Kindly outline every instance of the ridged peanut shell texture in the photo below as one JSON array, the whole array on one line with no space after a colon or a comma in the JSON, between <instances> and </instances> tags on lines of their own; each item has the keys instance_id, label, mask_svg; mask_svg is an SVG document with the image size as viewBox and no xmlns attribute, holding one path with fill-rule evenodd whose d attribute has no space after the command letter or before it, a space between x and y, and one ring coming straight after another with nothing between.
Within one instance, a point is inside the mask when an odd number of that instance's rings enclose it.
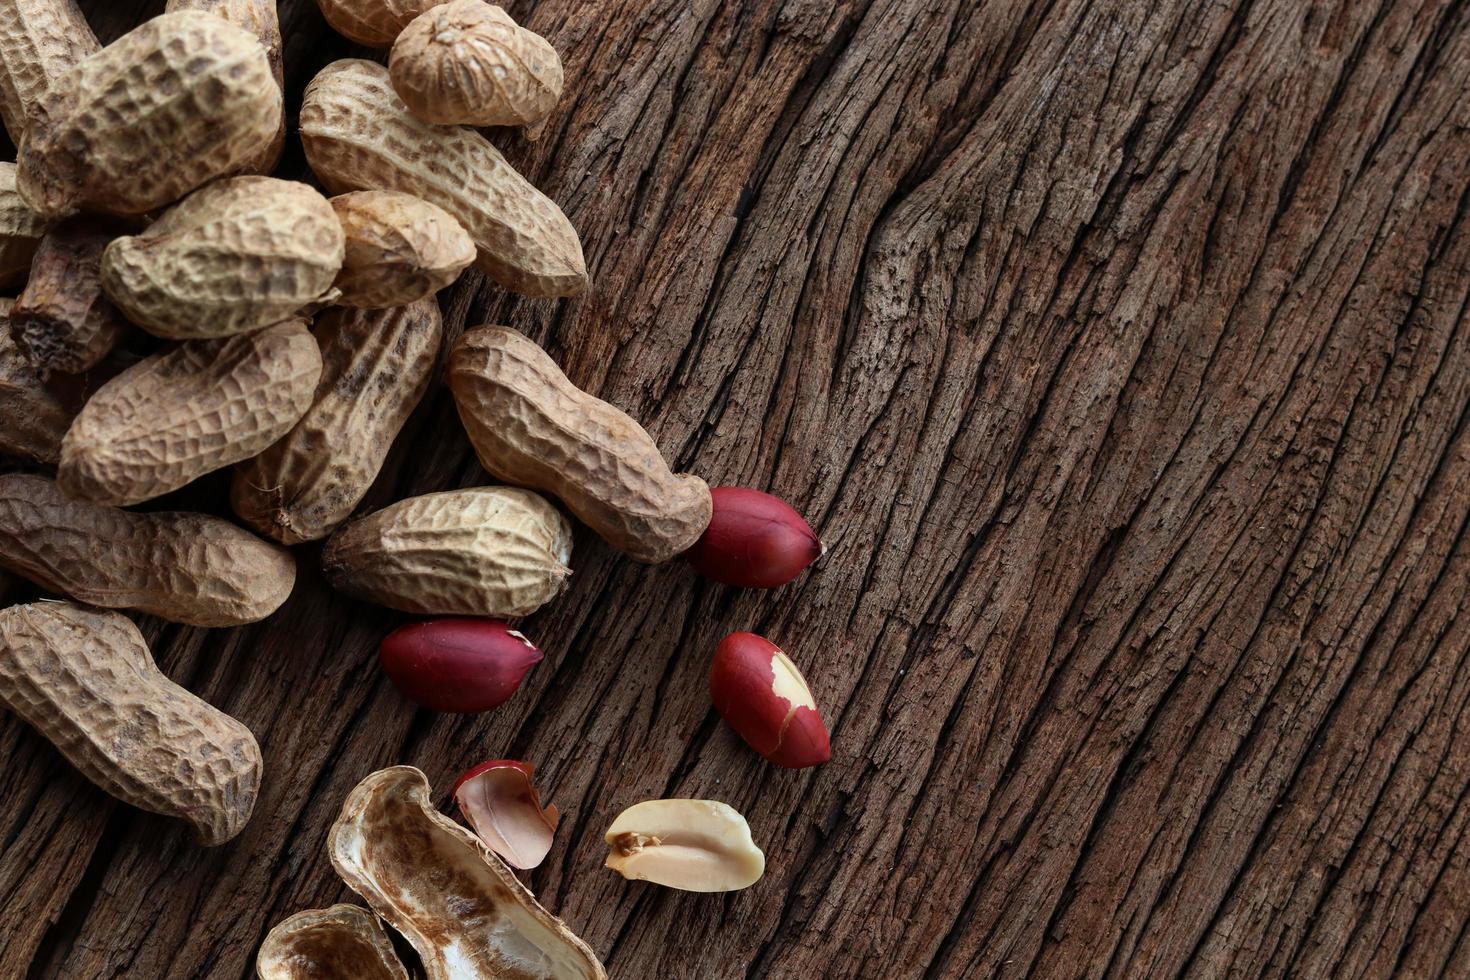
<instances>
[{"instance_id":1,"label":"ridged peanut shell texture","mask_svg":"<svg viewBox=\"0 0 1470 980\"><path fill-rule=\"evenodd\" d=\"M376 917L361 907L339 903L326 909L311 909L296 913L273 927L258 951L256 965L258 980L409 980L408 974L396 954L390 941Z\"/></svg>"},{"instance_id":2,"label":"ridged peanut shell texture","mask_svg":"<svg viewBox=\"0 0 1470 980\"><path fill-rule=\"evenodd\" d=\"M101 387L85 405L63 440L58 482L72 498L119 506L139 503L172 491L211 471L254 456L288 433L310 407L322 370L321 352L303 320L292 320L252 334L215 340L187 342L142 360Z\"/></svg>"},{"instance_id":3,"label":"ridged peanut shell texture","mask_svg":"<svg viewBox=\"0 0 1470 980\"><path fill-rule=\"evenodd\" d=\"M545 498L526 490L500 486L434 493L406 499L344 526L327 542L322 559L329 583L349 595L411 613L515 617L528 615L561 591L570 573L571 530L565 518Z\"/></svg>"},{"instance_id":4,"label":"ridged peanut shell texture","mask_svg":"<svg viewBox=\"0 0 1470 980\"><path fill-rule=\"evenodd\" d=\"M164 11L197 10L214 14L248 31L257 38L267 53L274 78L279 89L284 89L284 61L277 0L168 0ZM244 172L268 175L275 170L283 150L285 135L285 115L283 112L273 139L247 161L243 168Z\"/></svg>"},{"instance_id":5,"label":"ridged peanut shell texture","mask_svg":"<svg viewBox=\"0 0 1470 980\"><path fill-rule=\"evenodd\" d=\"M299 124L308 161L321 182L334 193L374 189L403 191L440 206L458 219L478 246L477 267L503 286L532 297L558 297L580 294L587 286L586 265L576 231L558 206L523 178L485 137L469 128L434 126L415 117L392 89L387 68L371 62L345 59L326 66L307 87Z\"/></svg>"},{"instance_id":6,"label":"ridged peanut shell texture","mask_svg":"<svg viewBox=\"0 0 1470 980\"><path fill-rule=\"evenodd\" d=\"M127 328L126 321L102 292L100 267L103 251L119 232L112 223L86 216L65 220L48 231L39 244L28 280L11 313L12 327L18 343L43 377L53 372L81 373L95 366L120 342Z\"/></svg>"},{"instance_id":7,"label":"ridged peanut shell texture","mask_svg":"<svg viewBox=\"0 0 1470 980\"><path fill-rule=\"evenodd\" d=\"M419 15L444 0L317 0L323 15L330 26L348 39L368 47L389 48L403 29Z\"/></svg>"},{"instance_id":8,"label":"ridged peanut shell texture","mask_svg":"<svg viewBox=\"0 0 1470 980\"><path fill-rule=\"evenodd\" d=\"M322 354L323 368L310 408L286 436L236 468L230 498L236 515L263 534L289 545L323 538L349 517L374 482L397 434L426 391L442 340L441 314L433 297L401 308L368 311L334 308L319 316L314 330Z\"/></svg>"},{"instance_id":9,"label":"ridged peanut shell texture","mask_svg":"<svg viewBox=\"0 0 1470 980\"><path fill-rule=\"evenodd\" d=\"M540 121L555 107L563 88L563 67L555 49L542 36L521 27L500 7L480 0L453 0L430 9L407 26L393 46L389 67L393 88L417 117L431 123L482 126L524 126Z\"/></svg>"},{"instance_id":10,"label":"ridged peanut shell texture","mask_svg":"<svg viewBox=\"0 0 1470 980\"><path fill-rule=\"evenodd\" d=\"M0 0L0 116L14 143L20 144L31 109L58 78L82 60L99 50L101 46L75 0Z\"/></svg>"},{"instance_id":11,"label":"ridged peanut shell texture","mask_svg":"<svg viewBox=\"0 0 1470 980\"><path fill-rule=\"evenodd\" d=\"M708 485L695 475L674 475L650 435L623 411L576 388L538 344L506 327L484 326L465 333L452 351L448 380L462 421L483 467L504 481L557 495L577 517L615 547L641 562L663 562L693 546L710 522L713 506Z\"/></svg>"},{"instance_id":12,"label":"ridged peanut shell texture","mask_svg":"<svg viewBox=\"0 0 1470 980\"><path fill-rule=\"evenodd\" d=\"M457 220L439 207L407 194L391 191L361 191L341 195L330 200L345 234L345 259L334 286L342 293L336 302L341 306L376 309L407 305L435 293L452 283L475 259L475 244Z\"/></svg>"},{"instance_id":13,"label":"ridged peanut shell texture","mask_svg":"<svg viewBox=\"0 0 1470 980\"><path fill-rule=\"evenodd\" d=\"M0 288L16 285L26 279L37 247L50 222L34 212L21 197L17 188L17 166L11 162L0 162Z\"/></svg>"},{"instance_id":14,"label":"ridged peanut shell texture","mask_svg":"<svg viewBox=\"0 0 1470 980\"><path fill-rule=\"evenodd\" d=\"M606 980L606 973L592 950L540 904L515 876L474 834L435 809L425 773L413 767L398 766L371 773L351 792L330 832L328 845L331 862L342 879L407 940L421 956L428 980L483 980L547 978L558 980Z\"/></svg>"},{"instance_id":15,"label":"ridged peanut shell texture","mask_svg":"<svg viewBox=\"0 0 1470 980\"><path fill-rule=\"evenodd\" d=\"M291 553L217 517L181 512L139 513L68 499L51 480L14 472L0 476L0 567L21 575L44 588L103 608L131 608L189 625L220 627L256 622L273 613L288 598L295 581L295 563Z\"/></svg>"},{"instance_id":16,"label":"ridged peanut shell texture","mask_svg":"<svg viewBox=\"0 0 1470 980\"><path fill-rule=\"evenodd\" d=\"M109 245L103 257L102 272L105 291L130 320L158 336L173 339L224 337L276 323L328 298L344 256L343 230L328 200L307 184L264 177L247 176L220 181L195 193L136 236L121 237Z\"/></svg>"},{"instance_id":17,"label":"ridged peanut shell texture","mask_svg":"<svg viewBox=\"0 0 1470 980\"><path fill-rule=\"evenodd\" d=\"M239 169L273 138L282 117L282 93L276 85L266 51L254 35L209 13L182 10L153 18L63 74L36 105L18 156L20 193L35 211L50 218L85 209L120 215L138 215L163 207L211 180Z\"/></svg>"},{"instance_id":18,"label":"ridged peanut shell texture","mask_svg":"<svg viewBox=\"0 0 1470 980\"><path fill-rule=\"evenodd\" d=\"M166 678L158 669L140 631L126 616L57 601L14 606L0 612L0 700L45 736L81 772L109 794L140 809L188 821L201 845L219 845L237 836L249 820L260 785L262 762L259 746L248 728Z\"/></svg>"},{"instance_id":19,"label":"ridged peanut shell texture","mask_svg":"<svg viewBox=\"0 0 1470 980\"><path fill-rule=\"evenodd\" d=\"M0 416L0 454L16 456L54 465L59 459L61 443L78 407L49 388L13 340L8 319L12 301L0 298L0 404L4 409Z\"/></svg>"}]
</instances>

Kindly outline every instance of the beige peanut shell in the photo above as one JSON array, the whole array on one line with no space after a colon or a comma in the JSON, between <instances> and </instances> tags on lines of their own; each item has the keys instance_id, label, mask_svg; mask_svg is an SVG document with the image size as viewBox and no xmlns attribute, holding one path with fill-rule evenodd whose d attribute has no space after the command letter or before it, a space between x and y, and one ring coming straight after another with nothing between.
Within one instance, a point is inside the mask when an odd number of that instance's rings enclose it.
<instances>
[{"instance_id":1,"label":"beige peanut shell","mask_svg":"<svg viewBox=\"0 0 1470 980\"><path fill-rule=\"evenodd\" d=\"M345 238L345 254L342 268L334 284L340 293L338 305L372 310L411 304L448 286L475 260L475 244L458 221L441 208L413 196L394 191L359 191L333 197L330 202L341 224Z\"/></svg>"},{"instance_id":2,"label":"beige peanut shell","mask_svg":"<svg viewBox=\"0 0 1470 980\"><path fill-rule=\"evenodd\" d=\"M563 88L563 68L557 52L543 37L520 26L500 7L482 0L452 0L429 9L406 27L394 43L389 64L391 81L396 92L416 117L430 123L481 126L526 126L544 119L556 105Z\"/></svg>"},{"instance_id":3,"label":"beige peanut shell","mask_svg":"<svg viewBox=\"0 0 1470 980\"><path fill-rule=\"evenodd\" d=\"M18 189L31 208L46 217L60 217L83 208L108 214L139 215L166 206L209 181L242 167L272 139L281 121L282 95L273 78L268 55L254 35L211 14L193 10L158 15L81 62L58 78L33 108L30 125L19 149Z\"/></svg>"},{"instance_id":4,"label":"beige peanut shell","mask_svg":"<svg viewBox=\"0 0 1470 980\"><path fill-rule=\"evenodd\" d=\"M92 368L111 352L125 334L126 321L102 292L100 267L103 250L120 231L111 222L80 216L57 224L42 238L35 255L27 283L11 312L12 329L20 347L43 377L55 372L80 373Z\"/></svg>"},{"instance_id":5,"label":"beige peanut shell","mask_svg":"<svg viewBox=\"0 0 1470 980\"><path fill-rule=\"evenodd\" d=\"M326 20L338 33L357 43L371 47L386 48L392 45L401 31L421 13L444 0L316 0Z\"/></svg>"},{"instance_id":6,"label":"beige peanut shell","mask_svg":"<svg viewBox=\"0 0 1470 980\"><path fill-rule=\"evenodd\" d=\"M263 760L256 740L248 728L171 681L159 671L139 630L126 616L62 602L42 602L0 610L0 700L46 737L76 768L106 792L138 808L189 822L200 844L220 845L238 835L251 817L260 783Z\"/></svg>"},{"instance_id":7,"label":"beige peanut shell","mask_svg":"<svg viewBox=\"0 0 1470 980\"><path fill-rule=\"evenodd\" d=\"M435 810L426 775L414 767L398 766L371 773L351 792L329 834L330 859L341 878L416 948L429 980L489 980L506 977L605 980L607 974L593 951L560 920L545 909L506 866L474 834Z\"/></svg>"},{"instance_id":8,"label":"beige peanut shell","mask_svg":"<svg viewBox=\"0 0 1470 980\"><path fill-rule=\"evenodd\" d=\"M0 454L20 457L53 466L59 459L62 440L79 406L70 403L48 387L13 339L8 320L12 300L0 298L0 407Z\"/></svg>"},{"instance_id":9,"label":"beige peanut shell","mask_svg":"<svg viewBox=\"0 0 1470 980\"><path fill-rule=\"evenodd\" d=\"M15 144L20 144L32 108L58 78L101 47L75 0L0 0L0 118Z\"/></svg>"},{"instance_id":10,"label":"beige peanut shell","mask_svg":"<svg viewBox=\"0 0 1470 980\"><path fill-rule=\"evenodd\" d=\"M284 61L277 0L168 0L164 11L197 10L214 14L248 31L257 38L266 51L278 89L284 90ZM274 137L243 165L242 172L268 175L276 169L283 149L285 136L285 115L283 112Z\"/></svg>"},{"instance_id":11,"label":"beige peanut shell","mask_svg":"<svg viewBox=\"0 0 1470 980\"><path fill-rule=\"evenodd\" d=\"M463 334L450 357L449 382L460 416L483 467L505 482L545 491L561 499L574 514L608 542L641 562L660 563L689 549L709 525L713 502L706 482L694 475L674 475L650 435L623 411L576 388L538 345L509 327L483 326Z\"/></svg>"},{"instance_id":12,"label":"beige peanut shell","mask_svg":"<svg viewBox=\"0 0 1470 980\"><path fill-rule=\"evenodd\" d=\"M103 385L87 402L64 438L57 480L65 493L76 499L123 507L142 502L179 488L204 474L255 455L289 432L311 405L322 370L322 356L304 321L292 320L255 333L216 340L187 342L145 359Z\"/></svg>"},{"instance_id":13,"label":"beige peanut shell","mask_svg":"<svg viewBox=\"0 0 1470 980\"><path fill-rule=\"evenodd\" d=\"M411 613L511 617L527 616L560 592L570 574L571 530L565 518L547 500L525 489L489 487L427 494L403 500L344 526L330 538L321 557L329 583L349 595Z\"/></svg>"},{"instance_id":14,"label":"beige peanut shell","mask_svg":"<svg viewBox=\"0 0 1470 980\"><path fill-rule=\"evenodd\" d=\"M311 909L296 913L273 927L258 951L256 962L257 976L262 980L409 980L408 974L398 958L388 937L374 915L358 906L340 904L324 909Z\"/></svg>"},{"instance_id":15,"label":"beige peanut shell","mask_svg":"<svg viewBox=\"0 0 1470 980\"><path fill-rule=\"evenodd\" d=\"M345 241L336 213L324 196L306 184L266 177L245 176L219 181L193 194L138 235L119 238L106 248L102 264L103 285L108 295L130 320L157 336L174 339L223 337L271 325L333 298L332 283L341 267Z\"/></svg>"},{"instance_id":16,"label":"beige peanut shell","mask_svg":"<svg viewBox=\"0 0 1470 980\"><path fill-rule=\"evenodd\" d=\"M131 608L189 625L220 627L256 622L271 614L288 598L295 581L295 562L290 552L217 517L181 512L139 513L68 499L52 480L25 474L0 474L0 565L47 589L91 605L107 608Z\"/></svg>"},{"instance_id":17,"label":"beige peanut shell","mask_svg":"<svg viewBox=\"0 0 1470 980\"><path fill-rule=\"evenodd\" d=\"M398 432L426 391L442 340L441 314L432 296L401 308L369 311L334 308L319 316L314 330L324 365L311 406L288 434L236 468L231 489L231 504L241 520L267 536L290 545L325 537L350 516L371 487Z\"/></svg>"},{"instance_id":18,"label":"beige peanut shell","mask_svg":"<svg viewBox=\"0 0 1470 980\"><path fill-rule=\"evenodd\" d=\"M515 171L491 143L471 128L434 126L416 118L392 89L386 67L371 62L345 59L326 66L308 86L301 113L301 134L309 164L323 184L333 193L374 189L403 191L439 206L458 219L478 247L477 267L503 286L533 297L559 297L580 294L587 286L586 264L575 229L557 206Z\"/></svg>"},{"instance_id":19,"label":"beige peanut shell","mask_svg":"<svg viewBox=\"0 0 1470 980\"><path fill-rule=\"evenodd\" d=\"M50 223L30 209L21 197L16 187L17 167L14 163L0 162L0 288L13 286L25 280L40 241Z\"/></svg>"}]
</instances>

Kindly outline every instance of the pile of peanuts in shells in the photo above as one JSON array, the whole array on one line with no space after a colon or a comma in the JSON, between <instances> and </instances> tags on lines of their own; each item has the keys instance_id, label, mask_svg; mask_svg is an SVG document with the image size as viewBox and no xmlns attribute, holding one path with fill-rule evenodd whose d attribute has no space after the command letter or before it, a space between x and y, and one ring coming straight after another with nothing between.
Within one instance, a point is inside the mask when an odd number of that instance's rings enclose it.
<instances>
[{"instance_id":1,"label":"pile of peanuts in shells","mask_svg":"<svg viewBox=\"0 0 1470 980\"><path fill-rule=\"evenodd\" d=\"M262 754L250 729L164 677L128 611L201 627L231 627L269 618L293 592L300 544L319 541L326 580L345 595L419 617L381 640L380 666L406 701L437 712L487 713L512 697L543 654L509 623L555 599L571 577L573 517L637 563L680 561L707 579L742 588L780 588L823 553L817 535L787 503L765 493L673 473L651 436L622 410L577 388L534 341L502 325L472 327L445 353L446 379L468 438L493 485L423 494L366 514L358 510L407 418L434 382L444 340L437 294L472 266L501 287L532 298L574 297L589 285L579 236L561 209L515 170L477 127L542 127L562 97L563 69L556 49L486 0L318 0L327 21L351 41L387 52L387 64L354 58L329 64L306 87L298 129L316 185L273 177L286 134L276 0L169 0L166 11L103 48L73 0L0 0L0 114L18 150L16 163L0 163L0 292L0 456L0 567L56 597L0 609L0 699L100 788L134 807L186 821L201 846L229 843L251 819L262 777ZM271 930L256 957L261 978L408 977L384 924L412 945L433 980L501 976L606 977L595 953L537 901L514 872L537 867L553 847L559 812L540 800L532 762L493 759L467 770L452 790L463 824L440 813L424 773L403 765L368 774L347 797L328 838L331 866L366 904L300 911ZM607 828L607 867L628 878L701 893L745 889L763 876L765 860L742 815L718 800L659 799L630 806ZM712 705L751 749L779 767L806 768L830 759L829 735L799 667L771 640L740 631L720 642L709 671ZM225 466L232 468L227 518L140 506Z\"/></svg>"}]
</instances>

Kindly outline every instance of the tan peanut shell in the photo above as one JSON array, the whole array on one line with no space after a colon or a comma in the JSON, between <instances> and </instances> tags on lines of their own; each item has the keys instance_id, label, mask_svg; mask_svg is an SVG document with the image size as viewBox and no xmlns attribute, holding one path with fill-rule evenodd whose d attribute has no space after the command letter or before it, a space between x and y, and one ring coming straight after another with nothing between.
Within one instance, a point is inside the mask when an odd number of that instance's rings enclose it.
<instances>
[{"instance_id":1,"label":"tan peanut shell","mask_svg":"<svg viewBox=\"0 0 1470 980\"><path fill-rule=\"evenodd\" d=\"M414 117L392 89L386 67L357 59L329 64L308 86L301 113L301 134L308 161L321 182L334 193L374 189L405 191L439 206L458 219L478 246L477 267L503 286L533 297L559 297L580 294L588 285L585 261L576 231L558 206L517 173L489 141L470 128L433 126Z\"/></svg>"},{"instance_id":2,"label":"tan peanut shell","mask_svg":"<svg viewBox=\"0 0 1470 980\"><path fill-rule=\"evenodd\" d=\"M576 388L538 344L505 327L485 326L464 333L450 357L449 382L460 416L483 467L505 482L545 491L561 499L574 514L608 542L639 561L657 564L685 551L697 541L712 517L712 498L706 482L694 475L674 475L650 435L623 411Z\"/></svg>"},{"instance_id":3,"label":"tan peanut shell","mask_svg":"<svg viewBox=\"0 0 1470 980\"><path fill-rule=\"evenodd\" d=\"M255 969L260 980L409 980L408 974L396 955L391 942L374 914L357 906L339 903L326 909L311 909L296 913L273 927L258 951Z\"/></svg>"},{"instance_id":4,"label":"tan peanut shell","mask_svg":"<svg viewBox=\"0 0 1470 980\"><path fill-rule=\"evenodd\" d=\"M0 298L0 407L0 455L16 456L51 465L59 461L61 442L78 409L48 387L13 340L7 317L12 301Z\"/></svg>"},{"instance_id":5,"label":"tan peanut shell","mask_svg":"<svg viewBox=\"0 0 1470 980\"><path fill-rule=\"evenodd\" d=\"M23 282L27 276L36 250L49 222L31 210L21 197L16 187L17 169L14 163L0 162L0 287L8 287Z\"/></svg>"},{"instance_id":6,"label":"tan peanut shell","mask_svg":"<svg viewBox=\"0 0 1470 980\"><path fill-rule=\"evenodd\" d=\"M389 64L391 81L397 94L417 117L429 123L481 126L526 126L542 120L555 107L563 88L563 68L557 52L543 37L520 26L500 7L482 0L452 0L429 9L406 27L394 43Z\"/></svg>"},{"instance_id":7,"label":"tan peanut shell","mask_svg":"<svg viewBox=\"0 0 1470 980\"><path fill-rule=\"evenodd\" d=\"M334 284L341 294L336 302L341 306L376 309L408 305L448 286L475 260L475 244L458 221L440 207L396 191L358 191L330 199L345 234L345 258Z\"/></svg>"},{"instance_id":8,"label":"tan peanut shell","mask_svg":"<svg viewBox=\"0 0 1470 980\"><path fill-rule=\"evenodd\" d=\"M280 124L283 97L273 78L268 55L254 35L214 15L192 10L158 15L61 75L34 107L29 127L19 150L19 190L31 208L46 217L59 217L83 208L117 215L138 215L166 206L211 180L241 168L272 139Z\"/></svg>"},{"instance_id":9,"label":"tan peanut shell","mask_svg":"<svg viewBox=\"0 0 1470 980\"><path fill-rule=\"evenodd\" d=\"M119 238L106 248L101 265L105 292L130 320L157 336L173 339L224 337L276 323L334 297L331 285L341 267L345 241L337 215L324 196L306 184L266 177L246 176L220 181L198 191L166 213L139 235Z\"/></svg>"},{"instance_id":10,"label":"tan peanut shell","mask_svg":"<svg viewBox=\"0 0 1470 980\"><path fill-rule=\"evenodd\" d=\"M527 616L561 591L570 573L571 530L565 518L545 499L530 491L504 487L488 487L428 494L403 500L344 526L330 538L321 556L328 581L345 594L411 613L512 617Z\"/></svg>"},{"instance_id":11,"label":"tan peanut shell","mask_svg":"<svg viewBox=\"0 0 1470 980\"><path fill-rule=\"evenodd\" d=\"M341 878L416 948L429 980L494 980L498 978L554 978L558 980L606 980L606 972L593 951L560 920L545 909L506 866L475 835L435 809L425 773L413 767L399 766L373 772L351 792L329 834L330 859Z\"/></svg>"},{"instance_id":12,"label":"tan peanut shell","mask_svg":"<svg viewBox=\"0 0 1470 980\"><path fill-rule=\"evenodd\" d=\"M251 527L287 545L323 538L349 517L371 487L398 432L426 391L442 340L441 314L432 296L405 307L376 311L330 309L319 317L314 330L324 364L311 407L289 433L253 458L238 465L232 481L231 500L235 513Z\"/></svg>"},{"instance_id":13,"label":"tan peanut shell","mask_svg":"<svg viewBox=\"0 0 1470 980\"><path fill-rule=\"evenodd\" d=\"M158 669L139 629L124 615L61 602L42 602L0 610L0 699L48 739L84 775L112 796L141 809L188 821L201 845L219 845L237 836L251 817L260 783L263 758L255 738L246 726L169 680Z\"/></svg>"},{"instance_id":14,"label":"tan peanut shell","mask_svg":"<svg viewBox=\"0 0 1470 980\"><path fill-rule=\"evenodd\" d=\"M292 320L255 333L216 340L187 342L145 359L103 385L87 402L64 438L57 480L65 493L76 499L123 507L142 502L179 488L204 474L255 455L289 432L310 406L322 371L321 354L304 321Z\"/></svg>"},{"instance_id":15,"label":"tan peanut shell","mask_svg":"<svg viewBox=\"0 0 1470 980\"><path fill-rule=\"evenodd\" d=\"M230 626L259 621L274 612L288 597L295 582L295 563L291 553L217 517L181 512L139 513L68 499L52 480L25 474L0 474L0 566L74 600L106 608L133 608L171 621L200 626Z\"/></svg>"},{"instance_id":16,"label":"tan peanut shell","mask_svg":"<svg viewBox=\"0 0 1470 980\"><path fill-rule=\"evenodd\" d=\"M256 37L267 52L271 69L278 89L284 90L284 61L277 0L168 0L164 11L197 10L214 14L248 31ZM242 172L268 175L276 169L284 146L286 118L283 112L274 137L243 165Z\"/></svg>"},{"instance_id":17,"label":"tan peanut shell","mask_svg":"<svg viewBox=\"0 0 1470 980\"><path fill-rule=\"evenodd\" d=\"M102 47L75 0L0 0L0 116L14 143L20 144L32 108L57 78Z\"/></svg>"},{"instance_id":18,"label":"tan peanut shell","mask_svg":"<svg viewBox=\"0 0 1470 980\"><path fill-rule=\"evenodd\" d=\"M403 28L424 11L445 0L316 0L328 24L339 33L356 43L371 47L384 48L391 46Z\"/></svg>"},{"instance_id":19,"label":"tan peanut shell","mask_svg":"<svg viewBox=\"0 0 1470 980\"><path fill-rule=\"evenodd\" d=\"M11 311L12 328L18 344L43 377L55 372L81 373L96 365L119 343L127 327L126 321L102 292L100 267L103 250L119 231L111 223L93 218L82 217L65 220L46 233L37 249L27 284Z\"/></svg>"}]
</instances>

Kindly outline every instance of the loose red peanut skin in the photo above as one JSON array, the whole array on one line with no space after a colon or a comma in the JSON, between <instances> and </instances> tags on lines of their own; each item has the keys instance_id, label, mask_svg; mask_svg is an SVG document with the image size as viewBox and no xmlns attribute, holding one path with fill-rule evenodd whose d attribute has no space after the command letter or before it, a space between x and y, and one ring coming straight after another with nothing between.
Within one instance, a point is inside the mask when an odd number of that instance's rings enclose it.
<instances>
[{"instance_id":1,"label":"loose red peanut skin","mask_svg":"<svg viewBox=\"0 0 1470 980\"><path fill-rule=\"evenodd\" d=\"M830 737L818 711L813 706L798 706L792 714L790 703L775 693L775 666L772 659L782 651L765 638L746 632L736 632L725 638L720 645L711 668L710 687L712 699L717 710L731 727L754 749L769 761L784 768L803 768L827 762L831 756Z\"/></svg>"},{"instance_id":2,"label":"loose red peanut skin","mask_svg":"<svg viewBox=\"0 0 1470 980\"><path fill-rule=\"evenodd\" d=\"M732 486L712 489L713 511L710 525L686 556L695 571L704 577L720 583L746 588L777 588L791 582L825 552L821 541L800 514L779 498L750 488Z\"/></svg>"},{"instance_id":3,"label":"loose red peanut skin","mask_svg":"<svg viewBox=\"0 0 1470 980\"><path fill-rule=\"evenodd\" d=\"M542 652L505 623L493 619L447 618L412 624L398 629L385 638L380 648L380 660L391 681L407 699L432 710L455 713L476 713L492 710L513 696L529 670L543 659Z\"/></svg>"}]
</instances>

